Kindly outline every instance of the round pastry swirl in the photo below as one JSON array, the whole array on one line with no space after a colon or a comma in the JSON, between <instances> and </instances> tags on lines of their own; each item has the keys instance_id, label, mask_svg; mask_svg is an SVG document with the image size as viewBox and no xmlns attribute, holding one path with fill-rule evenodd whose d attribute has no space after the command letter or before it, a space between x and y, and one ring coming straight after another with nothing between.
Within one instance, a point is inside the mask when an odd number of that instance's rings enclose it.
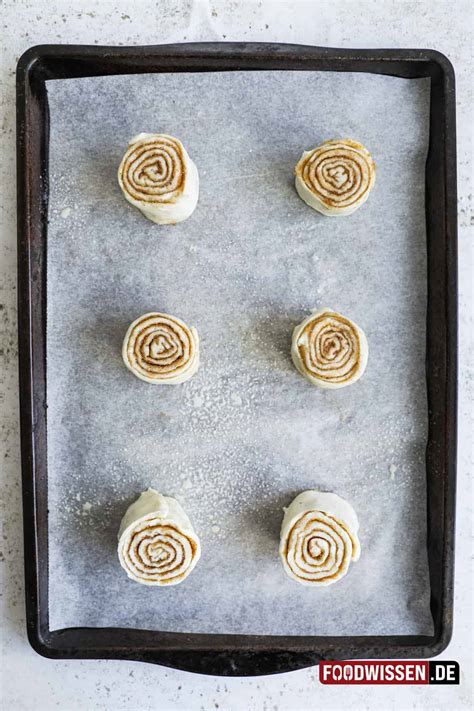
<instances>
[{"instance_id":1,"label":"round pastry swirl","mask_svg":"<svg viewBox=\"0 0 474 711\"><path fill-rule=\"evenodd\" d=\"M138 134L131 142L121 162L118 173L119 184L127 200L138 208L151 220L160 224L173 224L186 219L193 211L197 204L199 189L199 181L197 169L179 140L166 134Z\"/></svg>"},{"instance_id":2,"label":"round pastry swirl","mask_svg":"<svg viewBox=\"0 0 474 711\"><path fill-rule=\"evenodd\" d=\"M186 167L184 159L182 144L175 138L162 134L156 134L136 144L132 144L126 152L121 165L121 173L124 187L135 200L153 203L169 202L175 200L183 190L183 185L186 178Z\"/></svg>"},{"instance_id":3,"label":"round pastry swirl","mask_svg":"<svg viewBox=\"0 0 474 711\"><path fill-rule=\"evenodd\" d=\"M328 309L323 309L314 313L293 330L292 355L294 363L300 373L313 383L321 387L332 388L339 388L351 384L361 377L367 364L368 348L366 337L362 330L353 322L341 315Z\"/></svg>"},{"instance_id":4,"label":"round pastry swirl","mask_svg":"<svg viewBox=\"0 0 474 711\"><path fill-rule=\"evenodd\" d=\"M199 344L197 331L193 328L189 328L185 323L176 317L162 313L153 312L144 315L135 320L129 327L124 340L122 353L125 364L136 376L148 382L159 384L168 383L172 384L181 383L190 378L196 371L199 365Z\"/></svg>"},{"instance_id":5,"label":"round pastry swirl","mask_svg":"<svg viewBox=\"0 0 474 711\"><path fill-rule=\"evenodd\" d=\"M200 543L189 520L178 501L170 497L165 497L152 489L148 489L127 510L120 527L118 551L120 563L130 577L137 582L148 585L174 585L183 581L195 566L200 556Z\"/></svg>"},{"instance_id":6,"label":"round pastry swirl","mask_svg":"<svg viewBox=\"0 0 474 711\"><path fill-rule=\"evenodd\" d=\"M357 535L358 524L356 515L351 506L338 495L310 491L299 494L287 510L282 527L280 554L284 567L289 576L302 584L317 586L327 586L337 581L347 573L351 561L356 561L360 554L360 546Z\"/></svg>"},{"instance_id":7,"label":"round pastry swirl","mask_svg":"<svg viewBox=\"0 0 474 711\"><path fill-rule=\"evenodd\" d=\"M295 524L289 536L286 546L286 562L294 575L303 580L329 584L346 574L353 554L353 543L351 537L343 524L322 512L312 511L303 515Z\"/></svg>"},{"instance_id":8,"label":"round pastry swirl","mask_svg":"<svg viewBox=\"0 0 474 711\"><path fill-rule=\"evenodd\" d=\"M366 201L375 181L375 163L366 148L359 143L348 140L331 140L310 151L304 152L295 169L297 191L305 202L315 209L327 215L346 215L355 211Z\"/></svg>"},{"instance_id":9,"label":"round pastry swirl","mask_svg":"<svg viewBox=\"0 0 474 711\"><path fill-rule=\"evenodd\" d=\"M129 535L121 549L121 558L125 568L131 577L150 584L171 585L181 582L191 571L198 547L195 539L174 526L152 515L139 521Z\"/></svg>"}]
</instances>

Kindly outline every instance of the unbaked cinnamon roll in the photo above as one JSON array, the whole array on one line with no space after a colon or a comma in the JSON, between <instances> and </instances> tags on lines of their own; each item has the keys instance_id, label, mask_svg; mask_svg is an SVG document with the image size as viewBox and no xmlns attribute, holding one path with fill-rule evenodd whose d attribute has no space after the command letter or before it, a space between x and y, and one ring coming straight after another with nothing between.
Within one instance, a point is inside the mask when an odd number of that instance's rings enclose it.
<instances>
[{"instance_id":1,"label":"unbaked cinnamon roll","mask_svg":"<svg viewBox=\"0 0 474 711\"><path fill-rule=\"evenodd\" d=\"M123 342L122 353L124 363L134 375L147 382L155 384L176 384L183 383L194 375L199 366L199 343L198 334L195 328L189 327L177 317L162 313L153 312L143 315L132 322L128 329Z\"/></svg>"},{"instance_id":2,"label":"unbaked cinnamon roll","mask_svg":"<svg viewBox=\"0 0 474 711\"><path fill-rule=\"evenodd\" d=\"M286 573L294 580L304 585L316 587L330 585L342 578L348 571L350 563L358 560L360 555L360 545L357 534L359 526L357 517L351 505L336 494L308 490L298 495L286 510L282 523L279 553Z\"/></svg>"},{"instance_id":3,"label":"unbaked cinnamon roll","mask_svg":"<svg viewBox=\"0 0 474 711\"><path fill-rule=\"evenodd\" d=\"M165 134L151 134L141 133L132 139L119 167L118 174L119 184L126 199L152 221L159 224L175 224L188 218L196 207L199 194L199 178L197 169L179 139Z\"/></svg>"},{"instance_id":4,"label":"unbaked cinnamon roll","mask_svg":"<svg viewBox=\"0 0 474 711\"><path fill-rule=\"evenodd\" d=\"M121 522L118 535L118 552L120 563L131 579L144 585L167 586L175 585L183 581L191 572L200 558L200 541L194 530L188 517L176 499L163 496L152 489L147 489L127 510Z\"/></svg>"},{"instance_id":5,"label":"unbaked cinnamon roll","mask_svg":"<svg viewBox=\"0 0 474 711\"><path fill-rule=\"evenodd\" d=\"M355 211L366 201L375 182L375 164L370 154L364 146L352 140L328 140L318 147L304 152L295 169L295 187L300 197L311 207L325 215L332 216L348 215Z\"/></svg>"},{"instance_id":6,"label":"unbaked cinnamon roll","mask_svg":"<svg viewBox=\"0 0 474 711\"><path fill-rule=\"evenodd\" d=\"M295 367L309 382L322 388L331 389L341 388L356 382L364 373L368 358L368 345L366 337L362 329L349 319L327 308L323 308L314 312L293 330L291 354Z\"/></svg>"}]
</instances>

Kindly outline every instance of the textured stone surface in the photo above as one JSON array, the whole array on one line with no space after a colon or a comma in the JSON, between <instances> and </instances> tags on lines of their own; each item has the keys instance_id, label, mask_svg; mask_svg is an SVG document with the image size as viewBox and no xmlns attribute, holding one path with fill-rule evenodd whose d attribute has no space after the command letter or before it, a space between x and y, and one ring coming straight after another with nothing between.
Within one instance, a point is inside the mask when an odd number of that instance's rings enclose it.
<instances>
[{"instance_id":1,"label":"textured stone surface","mask_svg":"<svg viewBox=\"0 0 474 711\"><path fill-rule=\"evenodd\" d=\"M468 355L472 342L472 150L470 134L472 97L470 50L471 3L461 0L455 3L433 0L410 2L337 1L325 4L310 2L161 2L142 0L133 4L106 0L99 3L49 0L5 0L0 6L0 24L2 31L1 64L0 179L3 198L0 207L0 333L2 362L0 366L0 425L3 529L0 547L0 565L3 587L1 698L7 709L152 709L265 709L290 710L310 709L320 704L336 710L350 705L358 709L470 709L472 695L470 668L472 657L470 590L470 524L472 517L472 404L473 364ZM145 44L190 40L284 41L341 47L431 47L446 53L453 63L457 74L460 267L460 417L455 624L453 641L442 657L461 661L461 687L401 687L330 688L320 686L313 669L272 677L249 679L226 679L192 676L186 673L141 664L102 661L54 662L40 658L28 647L24 626L23 573L16 356L15 136L14 73L17 59L27 47L38 43Z\"/></svg>"}]
</instances>

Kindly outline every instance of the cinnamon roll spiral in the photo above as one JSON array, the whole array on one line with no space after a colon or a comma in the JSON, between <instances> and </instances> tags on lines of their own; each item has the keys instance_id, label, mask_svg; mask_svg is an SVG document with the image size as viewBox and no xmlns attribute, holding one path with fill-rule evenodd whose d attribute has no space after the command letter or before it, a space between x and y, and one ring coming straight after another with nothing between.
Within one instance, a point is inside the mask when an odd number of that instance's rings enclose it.
<instances>
[{"instance_id":1,"label":"cinnamon roll spiral","mask_svg":"<svg viewBox=\"0 0 474 711\"><path fill-rule=\"evenodd\" d=\"M194 375L199 366L199 341L196 329L188 326L177 317L162 313L152 312L137 318L129 327L125 336L122 349L122 354L125 365L140 379L155 384L176 384L183 383Z\"/></svg>"},{"instance_id":2,"label":"cinnamon roll spiral","mask_svg":"<svg viewBox=\"0 0 474 711\"><path fill-rule=\"evenodd\" d=\"M174 498L162 496L153 489L148 489L127 510L120 525L118 536L118 552L120 563L131 579L145 585L166 586L175 585L183 581L192 571L200 557L200 541L182 507Z\"/></svg>"},{"instance_id":3,"label":"cinnamon roll spiral","mask_svg":"<svg viewBox=\"0 0 474 711\"><path fill-rule=\"evenodd\" d=\"M335 389L344 387L355 382L361 377L365 370L368 358L368 345L366 337L361 328L347 318L327 308L323 308L314 312L293 330L291 354L295 366L300 373L313 384L325 389Z\"/></svg>"},{"instance_id":4,"label":"cinnamon roll spiral","mask_svg":"<svg viewBox=\"0 0 474 711\"><path fill-rule=\"evenodd\" d=\"M325 215L332 216L348 215L355 211L366 201L375 182L375 164L370 154L364 146L352 140L328 140L317 148L304 152L295 169L295 186L299 195L309 206Z\"/></svg>"},{"instance_id":5,"label":"cinnamon roll spiral","mask_svg":"<svg viewBox=\"0 0 474 711\"><path fill-rule=\"evenodd\" d=\"M336 494L319 492L310 490L303 492L296 497L285 512L281 530L281 536L279 553L286 573L295 581L308 586L329 586L347 574L351 561L357 561L360 555L360 545L357 534L359 526L356 514L350 504Z\"/></svg>"},{"instance_id":6,"label":"cinnamon roll spiral","mask_svg":"<svg viewBox=\"0 0 474 711\"><path fill-rule=\"evenodd\" d=\"M152 221L159 224L175 224L188 218L196 207L199 194L199 178L197 168L178 139L165 134L151 134L141 133L130 141L129 147L123 158L118 171L119 184L126 199Z\"/></svg>"}]
</instances>

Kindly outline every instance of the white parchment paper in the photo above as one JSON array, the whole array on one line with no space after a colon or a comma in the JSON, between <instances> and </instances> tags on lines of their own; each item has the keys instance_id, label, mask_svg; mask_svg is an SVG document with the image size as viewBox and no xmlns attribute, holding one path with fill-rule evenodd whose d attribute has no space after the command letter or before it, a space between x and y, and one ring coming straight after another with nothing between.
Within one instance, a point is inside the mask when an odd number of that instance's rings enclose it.
<instances>
[{"instance_id":1,"label":"white parchment paper","mask_svg":"<svg viewBox=\"0 0 474 711\"><path fill-rule=\"evenodd\" d=\"M424 449L428 432L424 370L426 286L424 171L428 139L429 82L358 74L279 72L241 72L95 78L48 82L51 115L47 349L48 365L49 571L51 629L72 626L123 626L175 631L270 634L431 634L426 545ZM351 501L360 519L361 558L339 584L316 591L287 579L277 556L282 508L307 487L333 491ZM127 506L149 485L180 500L202 540L203 555L195 571L181 586L165 589L146 588L129 580L119 566L116 551L118 525ZM154 226L122 198L115 174L130 137L142 131L171 133L181 139L200 171L201 196L193 217L175 227ZM299 199L293 187L293 169L302 151L333 137L352 137L367 146L377 162L377 183L367 203L352 216L338 219L319 216ZM290 360L291 329L314 307L329 306L355 320L367 333L370 351L366 374L356 385L337 391L319 391L298 375ZM174 387L153 387L133 377L122 364L120 348L128 324L140 314L155 310L172 313L199 329L202 367L188 383Z\"/></svg>"}]
</instances>

